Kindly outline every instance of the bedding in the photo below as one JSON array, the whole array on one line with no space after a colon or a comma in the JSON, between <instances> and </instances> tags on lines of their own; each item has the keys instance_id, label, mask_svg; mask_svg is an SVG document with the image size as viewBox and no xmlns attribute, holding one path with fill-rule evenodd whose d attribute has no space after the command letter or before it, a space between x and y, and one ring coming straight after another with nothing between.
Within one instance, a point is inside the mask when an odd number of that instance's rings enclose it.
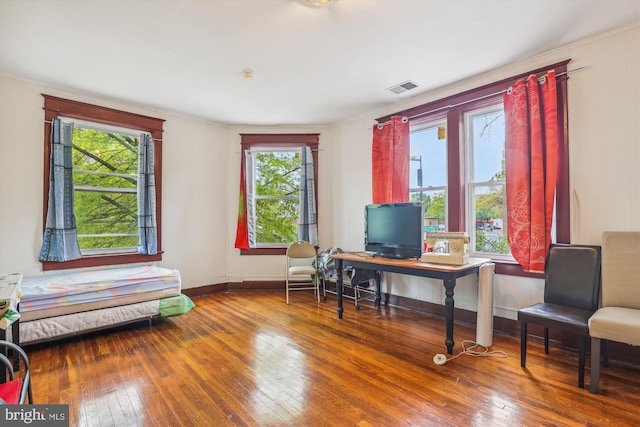
<instances>
[{"instance_id":1,"label":"bedding","mask_svg":"<svg viewBox=\"0 0 640 427\"><path fill-rule=\"evenodd\" d=\"M159 314L159 300L154 300L95 310L86 311L34 320L26 322L20 322L20 344L34 344L54 339L59 339L67 337L136 322L146 319L150 320Z\"/></svg>"},{"instance_id":2,"label":"bedding","mask_svg":"<svg viewBox=\"0 0 640 427\"><path fill-rule=\"evenodd\" d=\"M23 278L20 303L20 342L24 344L120 325L160 315L160 301L165 298L181 295L181 279L179 271L153 265L149 265L36 276Z\"/></svg>"}]
</instances>

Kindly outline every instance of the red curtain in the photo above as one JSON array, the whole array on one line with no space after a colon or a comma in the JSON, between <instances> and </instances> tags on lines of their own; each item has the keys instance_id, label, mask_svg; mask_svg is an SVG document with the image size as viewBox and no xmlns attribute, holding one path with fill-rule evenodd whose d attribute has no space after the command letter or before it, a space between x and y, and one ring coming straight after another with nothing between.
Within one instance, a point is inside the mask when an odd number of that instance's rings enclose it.
<instances>
[{"instance_id":1,"label":"red curtain","mask_svg":"<svg viewBox=\"0 0 640 427\"><path fill-rule=\"evenodd\" d=\"M409 124L407 119L397 116L393 116L388 124L383 125L375 125L373 129L372 158L372 171L373 203L396 203L409 201Z\"/></svg>"},{"instance_id":2,"label":"red curtain","mask_svg":"<svg viewBox=\"0 0 640 427\"><path fill-rule=\"evenodd\" d=\"M246 160L245 151L243 148L241 156L240 184L239 201L236 239L235 244L235 248L242 249L249 249L248 224L246 193Z\"/></svg>"},{"instance_id":3,"label":"red curtain","mask_svg":"<svg viewBox=\"0 0 640 427\"><path fill-rule=\"evenodd\" d=\"M559 152L556 82L555 72L551 71L539 80L533 75L524 80L520 80L504 94L504 103L506 123L506 175L508 238L512 254L526 272L544 272L546 255L551 241L551 230L553 217Z\"/></svg>"}]
</instances>

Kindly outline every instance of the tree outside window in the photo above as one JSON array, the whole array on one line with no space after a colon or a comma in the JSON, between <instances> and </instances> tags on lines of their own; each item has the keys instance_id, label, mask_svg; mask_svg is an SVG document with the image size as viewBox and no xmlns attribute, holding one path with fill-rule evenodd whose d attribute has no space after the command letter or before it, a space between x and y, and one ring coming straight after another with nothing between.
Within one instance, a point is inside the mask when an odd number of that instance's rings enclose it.
<instances>
[{"instance_id":1,"label":"tree outside window","mask_svg":"<svg viewBox=\"0 0 640 427\"><path fill-rule=\"evenodd\" d=\"M318 170L318 148L319 134L241 134L242 149L245 154L245 179L249 242L250 248L241 250L241 255L284 255L289 244L297 240L300 199L301 154L303 146L311 148L314 166L315 197L317 202Z\"/></svg>"},{"instance_id":2,"label":"tree outside window","mask_svg":"<svg viewBox=\"0 0 640 427\"><path fill-rule=\"evenodd\" d=\"M138 244L138 233L137 220L138 210L137 197L138 165L138 138L130 135L93 129L86 127L74 126L73 139L73 156L74 202L80 248L84 253L105 250L135 250Z\"/></svg>"},{"instance_id":3,"label":"tree outside window","mask_svg":"<svg viewBox=\"0 0 640 427\"><path fill-rule=\"evenodd\" d=\"M254 203L255 209L250 211L255 227L255 246L269 245L288 244L296 240L299 211L300 181L301 156L300 149L292 151L257 151L253 153L256 159L253 163L255 180Z\"/></svg>"},{"instance_id":4,"label":"tree outside window","mask_svg":"<svg viewBox=\"0 0 640 427\"><path fill-rule=\"evenodd\" d=\"M74 209L78 231L78 238L83 257L63 262L42 261L43 270L53 270L159 261L162 257L162 139L164 120L43 94L45 115L44 134L43 222L46 218L50 186L51 126L53 118L74 123L73 148ZM137 205L137 172L138 154L137 139L141 133L150 134L154 147L155 200L157 231L157 254L138 254Z\"/></svg>"},{"instance_id":5,"label":"tree outside window","mask_svg":"<svg viewBox=\"0 0 640 427\"><path fill-rule=\"evenodd\" d=\"M555 70L558 93L558 119L561 150L559 162L554 229L555 241L561 243L570 243L570 204L568 154L568 128L565 121L568 115L566 71L569 60L560 62L408 109L377 118L378 123L385 123L393 116L408 116L411 122L410 201L423 201L427 217L437 218L441 227L443 214L446 231L457 232L468 232L472 240L469 246L470 254L493 259L498 274L540 277L537 273L526 272L511 258L506 236L507 230L505 207L505 179L504 126L501 106L503 93L518 80L531 75L544 75L551 69ZM435 141L439 122L444 122L446 134L446 153L443 158L439 156L436 145L426 142L425 133L431 127L431 141ZM443 183L432 183L426 174L432 170L443 171L445 178ZM419 158L422 164L423 184L417 185ZM413 148L415 143L430 148L426 153ZM435 161L436 165L429 165L428 161Z\"/></svg>"}]
</instances>

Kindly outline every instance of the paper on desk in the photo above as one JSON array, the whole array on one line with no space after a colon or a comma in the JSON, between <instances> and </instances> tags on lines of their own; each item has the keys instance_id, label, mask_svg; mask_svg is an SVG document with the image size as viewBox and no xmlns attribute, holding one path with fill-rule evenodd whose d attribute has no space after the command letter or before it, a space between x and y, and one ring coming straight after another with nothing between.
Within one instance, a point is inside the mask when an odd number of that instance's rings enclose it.
<instances>
[{"instance_id":1,"label":"paper on desk","mask_svg":"<svg viewBox=\"0 0 640 427\"><path fill-rule=\"evenodd\" d=\"M17 311L17 307L20 297L19 291L22 280L22 274L16 273L14 274L6 274L0 275L0 328L5 329L19 318L20 315Z\"/></svg>"}]
</instances>

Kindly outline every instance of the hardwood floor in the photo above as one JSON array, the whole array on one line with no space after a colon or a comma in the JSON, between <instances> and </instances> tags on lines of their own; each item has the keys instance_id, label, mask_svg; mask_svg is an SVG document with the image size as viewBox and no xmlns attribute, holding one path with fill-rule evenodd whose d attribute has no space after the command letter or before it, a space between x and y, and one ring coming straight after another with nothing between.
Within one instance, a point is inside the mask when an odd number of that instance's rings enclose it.
<instances>
[{"instance_id":1,"label":"hardwood floor","mask_svg":"<svg viewBox=\"0 0 640 427\"><path fill-rule=\"evenodd\" d=\"M337 319L335 296L318 304L309 292L292 292L291 305L285 305L283 293L235 293L193 297L196 307L188 314L159 321L151 329L141 326L26 348L31 364L35 403L69 403L71 426L407 426L609 426L640 425L640 371L614 366L601 369L600 391L597 396L577 387L577 354L553 347L546 356L542 344L528 343L527 370L520 367L519 338L495 335L491 350L508 352L508 358L460 356L443 366L434 365L433 355L444 352L444 320L389 307L375 309L365 302L359 312L346 300L343 320ZM461 340L475 340L475 330L456 323L454 355L461 350ZM587 366L584 379L588 388L590 370Z\"/></svg>"}]
</instances>

